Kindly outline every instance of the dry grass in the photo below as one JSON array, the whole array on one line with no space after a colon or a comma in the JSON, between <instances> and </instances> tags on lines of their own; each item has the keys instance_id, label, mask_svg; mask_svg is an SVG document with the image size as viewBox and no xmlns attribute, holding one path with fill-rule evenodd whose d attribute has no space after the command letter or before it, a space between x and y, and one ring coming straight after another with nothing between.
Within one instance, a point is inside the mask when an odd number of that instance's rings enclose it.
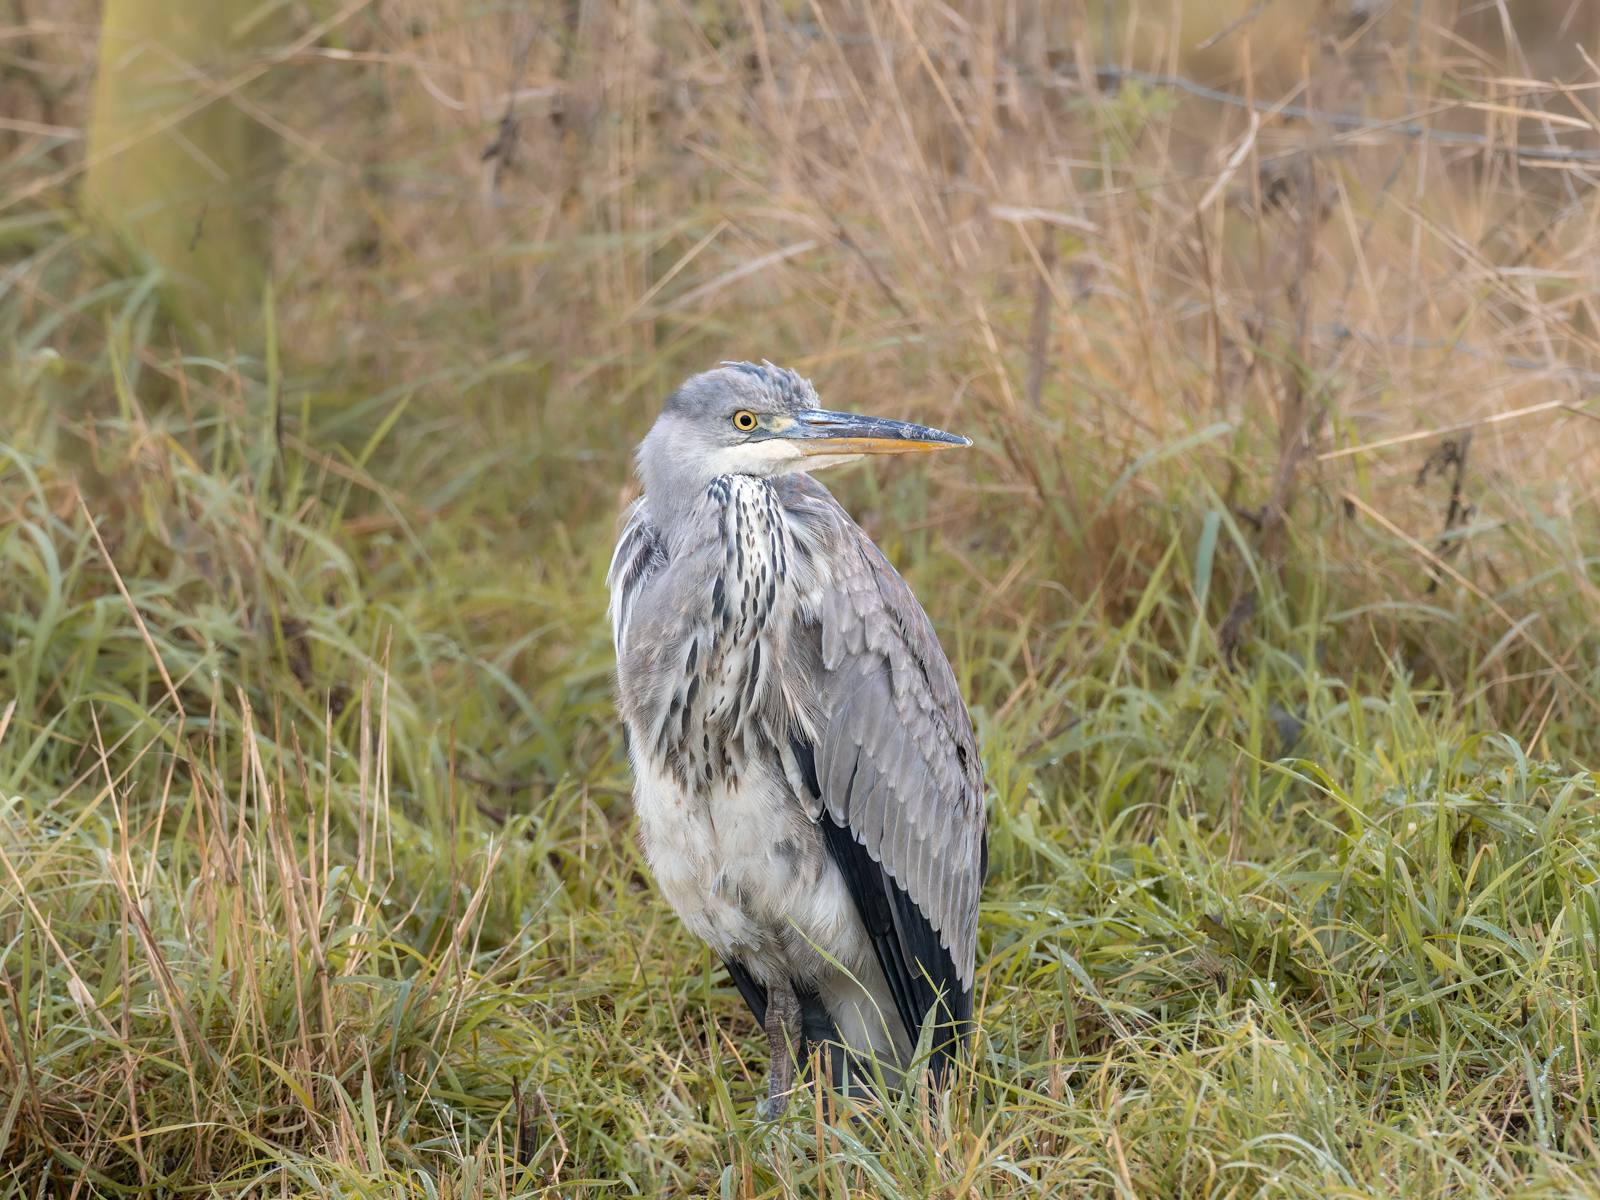
<instances>
[{"instance_id":1,"label":"dry grass","mask_svg":"<svg viewBox=\"0 0 1600 1200\"><path fill-rule=\"evenodd\" d=\"M0 100L0 682L0 1194L711 1195L1594 1195L1600 841L1593 761L1600 744L1596 220L1598 77L1568 45L1597 35L1587 6L1456 13L1442 3L1300 10L1147 12L1024 3L593 3L497 8L402 0L353 8L325 38L276 67L275 117L298 132L282 182L270 325L238 327L231 345L178 345L147 263L82 224L72 191L95 13L84 3L30 4L4 36ZM980 949L982 1029L974 1064L944 1099L840 1119L823 1096L776 1130L751 1115L764 1061L733 989L657 901L631 836L600 585L631 448L678 379L719 359L766 357L807 373L830 405L921 417L976 437L974 455L845 473L835 485L932 611L978 720L990 782L993 864ZM1204 100L1169 83L1178 74L1315 120ZM294 14L302 30L341 11L320 2Z\"/></svg>"}]
</instances>

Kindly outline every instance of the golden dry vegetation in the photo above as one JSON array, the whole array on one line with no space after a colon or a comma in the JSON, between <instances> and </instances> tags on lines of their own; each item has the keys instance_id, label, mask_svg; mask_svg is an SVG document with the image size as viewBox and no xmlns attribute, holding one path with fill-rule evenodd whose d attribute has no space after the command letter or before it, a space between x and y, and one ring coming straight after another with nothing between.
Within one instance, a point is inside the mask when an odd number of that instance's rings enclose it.
<instances>
[{"instance_id":1,"label":"golden dry vegetation","mask_svg":"<svg viewBox=\"0 0 1600 1200\"><path fill-rule=\"evenodd\" d=\"M85 197L107 143L90 120L101 9L75 0L15 0L0 31L0 1188L4 1195L711 1196L1596 1195L1600 937L1600 510L1600 353L1600 9L1580 3L1039 3L1032 0L614 0L468 5L435 0L329 0L261 7L253 49L195 63L125 33L130 50L276 140L279 166L251 214L271 230L263 294L206 299L182 260ZM851 470L830 482L924 598L975 712L989 777L992 864L979 956L982 1031L950 1092L848 1115L819 1093L774 1127L753 1116L765 1051L726 976L656 900L632 836L601 583L634 445L677 380L718 361L748 357L802 370L830 405L924 419L976 439L971 455ZM193 221L196 253L211 210L176 193L159 215Z\"/></svg>"}]
</instances>

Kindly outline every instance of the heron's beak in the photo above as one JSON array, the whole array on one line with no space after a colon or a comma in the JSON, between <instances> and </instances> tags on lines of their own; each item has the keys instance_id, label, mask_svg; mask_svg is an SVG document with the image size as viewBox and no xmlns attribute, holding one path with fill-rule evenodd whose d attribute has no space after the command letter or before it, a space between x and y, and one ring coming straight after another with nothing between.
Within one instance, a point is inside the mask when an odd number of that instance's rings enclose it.
<instances>
[{"instance_id":1,"label":"heron's beak","mask_svg":"<svg viewBox=\"0 0 1600 1200\"><path fill-rule=\"evenodd\" d=\"M763 422L762 439L782 439L794 442L801 454L806 456L827 455L897 454L972 446L970 439L933 428L881 418L813 409L769 418Z\"/></svg>"}]
</instances>

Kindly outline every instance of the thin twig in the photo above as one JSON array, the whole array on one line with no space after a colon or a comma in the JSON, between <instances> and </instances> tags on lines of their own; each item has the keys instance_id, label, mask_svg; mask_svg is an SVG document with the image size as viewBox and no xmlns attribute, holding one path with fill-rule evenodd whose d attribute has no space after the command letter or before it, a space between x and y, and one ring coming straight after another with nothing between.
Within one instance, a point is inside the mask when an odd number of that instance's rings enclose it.
<instances>
[{"instance_id":1,"label":"thin twig","mask_svg":"<svg viewBox=\"0 0 1600 1200\"><path fill-rule=\"evenodd\" d=\"M1407 118L1389 120L1369 118L1294 105L1277 106L1273 104L1206 87L1182 76L1105 65L1095 67L1096 79L1111 82L1134 81L1155 87L1173 87L1204 99L1348 130L1395 133L1414 138L1425 136L1432 141L1489 148L1490 143L1484 135L1437 129ZM1527 146L1518 144L1502 145L1495 143L1493 149L1525 159L1543 161L1600 162L1600 150L1589 150ZM1069 64L1057 68L1056 77L1047 83L1058 87L1078 84L1078 70ZM1543 119L1528 114L1525 119Z\"/></svg>"},{"instance_id":2,"label":"thin twig","mask_svg":"<svg viewBox=\"0 0 1600 1200\"><path fill-rule=\"evenodd\" d=\"M178 737L182 735L183 706L166 666L140 614L129 593L117 568L98 531L97 526L84 501L81 491L77 491L78 503L98 548L112 575L117 587L160 674L180 721Z\"/></svg>"},{"instance_id":3,"label":"thin twig","mask_svg":"<svg viewBox=\"0 0 1600 1200\"><path fill-rule=\"evenodd\" d=\"M1340 492L1341 500L1370 517L1392 535L1400 539L1425 559L1450 576L1473 595L1486 604L1532 649L1582 696L1596 711L1600 713L1600 699L1590 694L1573 679L1565 666L1528 633L1525 625L1515 620L1501 605L1432 550L1404 531L1352 493Z\"/></svg>"},{"instance_id":4,"label":"thin twig","mask_svg":"<svg viewBox=\"0 0 1600 1200\"><path fill-rule=\"evenodd\" d=\"M1333 460L1359 453L1376 450L1521 418L1525 416L1559 409L1600 422L1600 414L1579 407L1564 401L1552 401L1520 409L1446 426L1440 429L1423 431L1327 452L1317 456L1315 461L1319 463Z\"/></svg>"}]
</instances>

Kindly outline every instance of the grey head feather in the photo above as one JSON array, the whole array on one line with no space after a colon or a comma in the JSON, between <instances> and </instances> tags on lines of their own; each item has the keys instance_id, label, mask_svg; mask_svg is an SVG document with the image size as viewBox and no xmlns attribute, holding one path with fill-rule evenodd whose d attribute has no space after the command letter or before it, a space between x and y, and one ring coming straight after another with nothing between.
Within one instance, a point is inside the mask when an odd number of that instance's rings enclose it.
<instances>
[{"instance_id":1,"label":"grey head feather","mask_svg":"<svg viewBox=\"0 0 1600 1200\"><path fill-rule=\"evenodd\" d=\"M742 440L731 419L740 409L764 413L793 413L820 407L812 384L789 369L746 363L732 363L690 378L668 397L659 418L639 447L637 458L638 472L657 524L670 543L677 525L718 473L721 454Z\"/></svg>"}]
</instances>

